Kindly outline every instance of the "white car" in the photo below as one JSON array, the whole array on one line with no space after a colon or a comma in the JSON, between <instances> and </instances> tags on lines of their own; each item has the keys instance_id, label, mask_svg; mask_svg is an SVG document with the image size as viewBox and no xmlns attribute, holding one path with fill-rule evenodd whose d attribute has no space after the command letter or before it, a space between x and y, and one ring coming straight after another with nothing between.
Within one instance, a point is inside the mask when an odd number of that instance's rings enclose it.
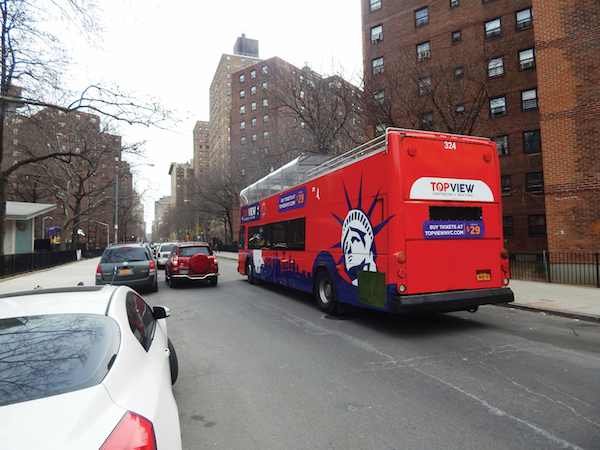
<instances>
[{"instance_id":1,"label":"white car","mask_svg":"<svg viewBox=\"0 0 600 450\"><path fill-rule=\"evenodd\" d=\"M171 242L167 242L169 243L164 243L160 244L156 251L157 264L159 268L164 268L171 251L177 243Z\"/></svg>"},{"instance_id":2,"label":"white car","mask_svg":"<svg viewBox=\"0 0 600 450\"><path fill-rule=\"evenodd\" d=\"M124 286L80 286L71 288L44 289L0 295L0 448L9 450L41 448L66 450L145 449L181 450L181 438L178 411L171 387L178 375L177 357L167 334L166 318L170 311L164 307L151 307L131 288Z\"/></svg>"}]
</instances>

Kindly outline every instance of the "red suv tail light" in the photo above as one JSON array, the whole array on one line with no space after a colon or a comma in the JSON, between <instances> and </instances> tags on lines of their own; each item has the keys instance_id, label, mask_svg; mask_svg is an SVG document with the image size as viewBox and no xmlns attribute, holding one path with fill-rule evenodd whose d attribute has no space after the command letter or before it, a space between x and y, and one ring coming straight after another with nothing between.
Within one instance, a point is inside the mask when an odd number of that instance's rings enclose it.
<instances>
[{"instance_id":1,"label":"red suv tail light","mask_svg":"<svg viewBox=\"0 0 600 450\"><path fill-rule=\"evenodd\" d=\"M143 417L128 411L99 450L156 450L156 441L153 426L151 422Z\"/></svg>"}]
</instances>

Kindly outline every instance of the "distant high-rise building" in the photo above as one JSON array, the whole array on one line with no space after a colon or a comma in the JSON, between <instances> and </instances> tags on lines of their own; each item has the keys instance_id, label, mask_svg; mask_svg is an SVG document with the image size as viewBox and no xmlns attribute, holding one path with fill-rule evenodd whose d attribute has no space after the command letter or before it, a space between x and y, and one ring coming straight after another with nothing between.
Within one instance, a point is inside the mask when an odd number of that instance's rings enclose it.
<instances>
[{"instance_id":1,"label":"distant high-rise building","mask_svg":"<svg viewBox=\"0 0 600 450\"><path fill-rule=\"evenodd\" d=\"M245 34L243 32L242 36L237 38L236 43L233 50L234 54L238 55L251 57L255 58L259 58L259 47L258 40L250 39L246 38Z\"/></svg>"},{"instance_id":2,"label":"distant high-rise building","mask_svg":"<svg viewBox=\"0 0 600 450\"><path fill-rule=\"evenodd\" d=\"M249 56L238 54L222 54L210 87L210 124L209 128L210 156L210 167L216 171L224 167L225 163L229 161L230 143L230 114L232 99L232 73L251 65L256 64L261 61L258 57L258 42L248 39L243 35L238 41L242 47L252 42L256 42L255 53Z\"/></svg>"},{"instance_id":3,"label":"distant high-rise building","mask_svg":"<svg viewBox=\"0 0 600 450\"><path fill-rule=\"evenodd\" d=\"M197 121L193 130L193 142L194 148L193 159L194 177L199 178L209 170L209 158L210 152L209 133L210 123L207 121Z\"/></svg>"}]
</instances>

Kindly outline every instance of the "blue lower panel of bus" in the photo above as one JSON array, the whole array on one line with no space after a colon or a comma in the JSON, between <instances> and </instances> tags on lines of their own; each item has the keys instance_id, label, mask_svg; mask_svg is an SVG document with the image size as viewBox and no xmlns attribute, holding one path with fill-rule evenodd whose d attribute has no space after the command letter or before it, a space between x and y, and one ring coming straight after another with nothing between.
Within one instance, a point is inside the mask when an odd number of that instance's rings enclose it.
<instances>
[{"instance_id":1,"label":"blue lower panel of bus","mask_svg":"<svg viewBox=\"0 0 600 450\"><path fill-rule=\"evenodd\" d=\"M511 289L507 287L503 288L482 289L445 292L403 296L399 295L392 295L390 301L390 312L399 314L416 313L436 313L467 310L476 309L479 305L505 303L514 301L514 295Z\"/></svg>"}]
</instances>

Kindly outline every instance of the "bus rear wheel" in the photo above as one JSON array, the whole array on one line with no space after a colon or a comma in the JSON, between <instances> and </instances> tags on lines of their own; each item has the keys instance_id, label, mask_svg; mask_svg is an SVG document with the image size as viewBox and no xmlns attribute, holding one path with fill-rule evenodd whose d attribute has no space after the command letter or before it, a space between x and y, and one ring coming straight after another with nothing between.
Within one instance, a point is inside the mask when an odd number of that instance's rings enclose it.
<instances>
[{"instance_id":1,"label":"bus rear wheel","mask_svg":"<svg viewBox=\"0 0 600 450\"><path fill-rule=\"evenodd\" d=\"M318 305L323 312L329 314L337 312L336 287L327 271L321 270L318 275L315 293Z\"/></svg>"}]
</instances>

